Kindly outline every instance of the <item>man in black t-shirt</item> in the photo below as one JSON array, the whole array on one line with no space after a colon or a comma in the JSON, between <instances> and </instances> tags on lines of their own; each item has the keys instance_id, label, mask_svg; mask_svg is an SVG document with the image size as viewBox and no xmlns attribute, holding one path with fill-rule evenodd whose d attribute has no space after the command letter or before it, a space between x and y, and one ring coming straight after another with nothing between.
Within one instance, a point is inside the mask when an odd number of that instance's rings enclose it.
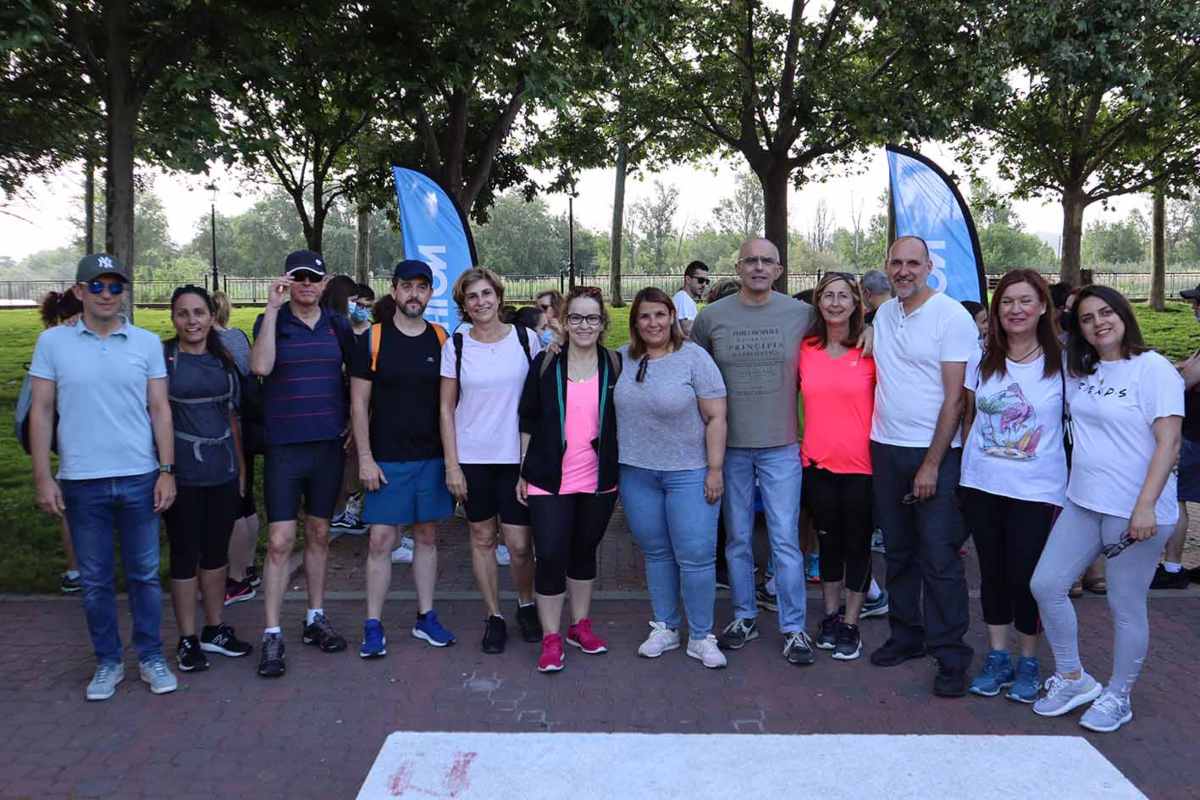
<instances>
[{"instance_id":1,"label":"man in black t-shirt","mask_svg":"<svg viewBox=\"0 0 1200 800\"><path fill-rule=\"evenodd\" d=\"M446 333L442 327L425 321L422 316L431 297L433 277L430 267L422 261L405 260L395 266L393 277L394 314L357 337L351 364L351 412L361 480L366 493L362 518L370 525L367 565L367 615L360 657L375 658L386 655L386 640L381 622L382 606L390 584L392 566L391 557L400 525L409 526L416 545L412 565L418 601L418 616L411 635L439 648L455 643L455 637L441 625L432 606L437 567L436 522L453 514L453 501L447 489L439 428L440 361Z\"/></svg>"}]
</instances>

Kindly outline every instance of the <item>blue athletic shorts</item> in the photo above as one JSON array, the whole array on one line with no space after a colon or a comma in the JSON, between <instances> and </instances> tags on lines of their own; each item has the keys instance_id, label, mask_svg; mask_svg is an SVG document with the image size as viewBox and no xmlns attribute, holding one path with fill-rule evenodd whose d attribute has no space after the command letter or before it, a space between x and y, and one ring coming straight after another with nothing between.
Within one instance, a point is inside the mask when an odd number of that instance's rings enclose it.
<instances>
[{"instance_id":1,"label":"blue athletic shorts","mask_svg":"<svg viewBox=\"0 0 1200 800\"><path fill-rule=\"evenodd\" d=\"M1185 438L1182 440L1177 475L1177 499L1181 502L1200 502L1200 442L1194 441Z\"/></svg>"},{"instance_id":2,"label":"blue athletic shorts","mask_svg":"<svg viewBox=\"0 0 1200 800\"><path fill-rule=\"evenodd\" d=\"M418 461L402 462L385 462L379 464L387 481L378 491L365 493L363 519L367 524L404 525L437 521L451 516L454 508L453 500L445 484L444 462L441 458Z\"/></svg>"}]
</instances>

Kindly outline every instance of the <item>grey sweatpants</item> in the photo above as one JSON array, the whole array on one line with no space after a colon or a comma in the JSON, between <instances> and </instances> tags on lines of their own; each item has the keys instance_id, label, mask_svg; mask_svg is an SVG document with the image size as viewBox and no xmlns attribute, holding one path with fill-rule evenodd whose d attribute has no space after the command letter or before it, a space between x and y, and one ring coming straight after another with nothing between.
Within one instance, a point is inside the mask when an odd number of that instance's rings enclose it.
<instances>
[{"instance_id":1,"label":"grey sweatpants","mask_svg":"<svg viewBox=\"0 0 1200 800\"><path fill-rule=\"evenodd\" d=\"M1064 509L1055 524L1031 580L1031 590L1037 601L1047 639L1053 651L1058 673L1070 673L1082 669L1079 653L1076 612L1067 594L1072 584L1098 556L1102 547L1119 541L1129 526L1129 520L1085 509L1066 499ZM1126 696L1131 692L1148 650L1147 592L1165 543L1173 531L1173 525L1159 525L1153 537L1130 546L1106 562L1107 596L1114 628L1113 666L1107 690Z\"/></svg>"}]
</instances>

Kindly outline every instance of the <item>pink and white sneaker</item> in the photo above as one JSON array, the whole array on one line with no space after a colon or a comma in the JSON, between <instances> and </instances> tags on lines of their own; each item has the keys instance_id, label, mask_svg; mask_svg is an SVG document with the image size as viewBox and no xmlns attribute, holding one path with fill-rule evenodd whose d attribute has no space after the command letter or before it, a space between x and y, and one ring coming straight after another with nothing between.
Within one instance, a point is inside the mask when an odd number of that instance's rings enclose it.
<instances>
[{"instance_id":1,"label":"pink and white sneaker","mask_svg":"<svg viewBox=\"0 0 1200 800\"><path fill-rule=\"evenodd\" d=\"M607 643L602 639L593 633L590 619L585 618L568 627L567 643L579 648L586 654L598 654L607 652Z\"/></svg>"},{"instance_id":2,"label":"pink and white sneaker","mask_svg":"<svg viewBox=\"0 0 1200 800\"><path fill-rule=\"evenodd\" d=\"M546 634L542 641L542 649L537 666L538 672L553 672L562 670L565 662L562 638L560 634Z\"/></svg>"}]
</instances>

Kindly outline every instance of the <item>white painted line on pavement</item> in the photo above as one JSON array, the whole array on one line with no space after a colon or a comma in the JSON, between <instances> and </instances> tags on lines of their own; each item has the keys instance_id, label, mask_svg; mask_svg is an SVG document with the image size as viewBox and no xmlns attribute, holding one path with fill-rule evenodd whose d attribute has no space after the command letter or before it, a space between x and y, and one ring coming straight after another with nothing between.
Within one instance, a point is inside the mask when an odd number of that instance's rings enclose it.
<instances>
[{"instance_id":1,"label":"white painted line on pavement","mask_svg":"<svg viewBox=\"0 0 1200 800\"><path fill-rule=\"evenodd\" d=\"M975 800L1026 798L1146 799L1144 795L1084 738L1044 736L868 735L740 735L559 733L553 734L395 732L386 739L358 795L359 800L402 798L561 800L591 800L595 798L684 798L688 800L786 797L912 799L938 797L969 797Z\"/></svg>"}]
</instances>

